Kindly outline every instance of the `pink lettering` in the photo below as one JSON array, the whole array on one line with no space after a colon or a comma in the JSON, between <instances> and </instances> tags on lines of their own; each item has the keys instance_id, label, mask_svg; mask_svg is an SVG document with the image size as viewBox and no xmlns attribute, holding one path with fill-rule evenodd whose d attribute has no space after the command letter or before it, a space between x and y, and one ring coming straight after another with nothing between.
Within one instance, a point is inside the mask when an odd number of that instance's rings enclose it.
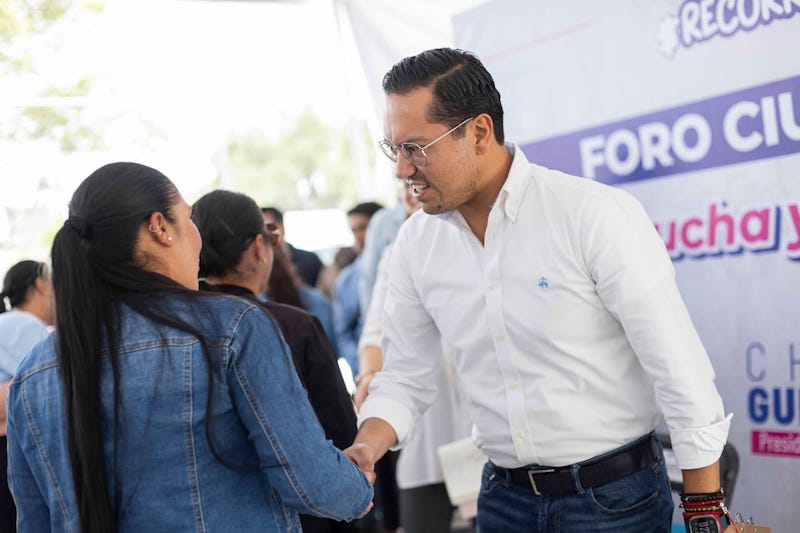
<instances>
[{"instance_id":1,"label":"pink lettering","mask_svg":"<svg viewBox=\"0 0 800 533\"><path fill-rule=\"evenodd\" d=\"M699 218L691 218L685 222L681 230L681 238L684 245L687 249L695 249L700 247L703 243L702 237L698 238L694 240L690 240L689 233L691 229L694 226L702 228L704 222Z\"/></svg>"},{"instance_id":2,"label":"pink lettering","mask_svg":"<svg viewBox=\"0 0 800 533\"><path fill-rule=\"evenodd\" d=\"M719 225L725 225L727 230L726 236L724 239L724 243L729 246L734 245L734 226L735 226L733 218L730 214L717 215L717 205L713 203L710 207L709 220L709 235L708 240L709 246L713 247L716 246L717 229Z\"/></svg>"},{"instance_id":3,"label":"pink lettering","mask_svg":"<svg viewBox=\"0 0 800 533\"><path fill-rule=\"evenodd\" d=\"M749 243L759 242L768 242L770 230L770 209L764 209L759 211L753 210L746 212L742 218L740 231L745 241ZM758 222L758 230L752 231L753 221Z\"/></svg>"},{"instance_id":4,"label":"pink lettering","mask_svg":"<svg viewBox=\"0 0 800 533\"><path fill-rule=\"evenodd\" d=\"M751 450L753 454L768 455L793 456L797 457L800 456L800 433L794 432L751 431Z\"/></svg>"},{"instance_id":5,"label":"pink lettering","mask_svg":"<svg viewBox=\"0 0 800 533\"><path fill-rule=\"evenodd\" d=\"M787 206L790 214L793 230L794 228L796 240L788 244L787 251L792 255L800 254L800 211L797 204L792 204Z\"/></svg>"},{"instance_id":6,"label":"pink lettering","mask_svg":"<svg viewBox=\"0 0 800 533\"><path fill-rule=\"evenodd\" d=\"M693 214L653 223L664 243L672 260L682 260L685 254L695 259L726 254L738 254L745 250L752 252L777 251L781 246L779 240L782 233L779 228L781 206L758 207L734 211L723 202L709 204L704 214ZM800 204L786 205L794 234L788 232L790 239L784 247L791 259L800 258Z\"/></svg>"}]
</instances>

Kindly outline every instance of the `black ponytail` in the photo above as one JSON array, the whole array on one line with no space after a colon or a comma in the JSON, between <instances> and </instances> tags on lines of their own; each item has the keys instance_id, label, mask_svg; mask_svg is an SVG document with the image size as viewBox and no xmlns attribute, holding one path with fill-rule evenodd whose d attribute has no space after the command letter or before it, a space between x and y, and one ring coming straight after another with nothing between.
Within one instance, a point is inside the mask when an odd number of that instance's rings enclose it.
<instances>
[{"instance_id":1,"label":"black ponytail","mask_svg":"<svg viewBox=\"0 0 800 533\"><path fill-rule=\"evenodd\" d=\"M174 222L173 209L179 194L172 182L157 170L134 163L114 163L100 168L88 177L76 190L70 203L69 217L55 237L52 249L53 286L55 292L57 325L56 329L57 351L63 373L68 429L68 447L82 532L116 532L120 509L120 484L116 482L116 454L120 404L118 350L120 331L120 304L125 304L156 322L188 332L200 339L210 365L207 339L196 324L182 321L161 307L162 295L171 294L195 301L201 294L185 288L173 280L143 268L146 258L137 256L136 246L140 231L153 212L160 212L169 222ZM113 372L114 415L113 426L115 458L110 468L105 464L103 424L101 410L101 353L104 347L108 349ZM113 507L107 489L107 479L113 472L116 490ZM206 412L210 414L213 371L209 365L209 401ZM208 415L206 429L208 437L210 420ZM219 458L210 439L212 452Z\"/></svg>"}]
</instances>

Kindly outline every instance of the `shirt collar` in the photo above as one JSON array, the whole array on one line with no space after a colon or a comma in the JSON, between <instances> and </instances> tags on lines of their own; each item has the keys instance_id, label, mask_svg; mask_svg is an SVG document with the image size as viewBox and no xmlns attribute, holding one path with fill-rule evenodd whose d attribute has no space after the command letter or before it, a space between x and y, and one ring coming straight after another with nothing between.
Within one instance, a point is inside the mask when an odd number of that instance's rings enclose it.
<instances>
[{"instance_id":1,"label":"shirt collar","mask_svg":"<svg viewBox=\"0 0 800 533\"><path fill-rule=\"evenodd\" d=\"M519 209L530 181L529 176L530 168L529 163L525 155L517 145L512 143L505 143L505 147L512 156L512 164L509 170L509 173L497 199L496 202L504 202L503 206L505 214L514 222L516 222ZM436 215L442 220L449 220L457 210L452 210L447 212Z\"/></svg>"},{"instance_id":2,"label":"shirt collar","mask_svg":"<svg viewBox=\"0 0 800 533\"><path fill-rule=\"evenodd\" d=\"M517 145L513 144L507 143L506 148L513 157L509 173L498 197L497 202L503 202L502 206L507 217L516 223L519 210L527 189L530 182L530 165L525 155Z\"/></svg>"}]
</instances>

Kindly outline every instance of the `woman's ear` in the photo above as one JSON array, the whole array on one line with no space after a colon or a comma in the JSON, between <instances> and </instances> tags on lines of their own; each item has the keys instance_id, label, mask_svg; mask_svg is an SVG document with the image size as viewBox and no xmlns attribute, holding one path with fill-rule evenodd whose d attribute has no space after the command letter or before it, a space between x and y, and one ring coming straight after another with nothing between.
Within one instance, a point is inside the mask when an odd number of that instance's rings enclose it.
<instances>
[{"instance_id":1,"label":"woman's ear","mask_svg":"<svg viewBox=\"0 0 800 533\"><path fill-rule=\"evenodd\" d=\"M49 286L49 283L44 277L40 276L35 279L34 287L36 291L42 294L47 294Z\"/></svg>"},{"instance_id":2,"label":"woman's ear","mask_svg":"<svg viewBox=\"0 0 800 533\"><path fill-rule=\"evenodd\" d=\"M173 237L170 235L168 230L170 226L167 223L166 217L160 212L156 211L149 216L148 221L148 231L155 241L161 244L168 246L172 246Z\"/></svg>"},{"instance_id":3,"label":"woman's ear","mask_svg":"<svg viewBox=\"0 0 800 533\"><path fill-rule=\"evenodd\" d=\"M150 214L147 221L148 223L148 229L150 233L156 233L164 230L164 226L165 218L163 214L159 211L155 211Z\"/></svg>"},{"instance_id":4,"label":"woman's ear","mask_svg":"<svg viewBox=\"0 0 800 533\"><path fill-rule=\"evenodd\" d=\"M258 263L265 263L268 261L267 254L267 249L269 246L262 234L258 234L253 241L251 245L251 251L255 254L255 258Z\"/></svg>"}]
</instances>

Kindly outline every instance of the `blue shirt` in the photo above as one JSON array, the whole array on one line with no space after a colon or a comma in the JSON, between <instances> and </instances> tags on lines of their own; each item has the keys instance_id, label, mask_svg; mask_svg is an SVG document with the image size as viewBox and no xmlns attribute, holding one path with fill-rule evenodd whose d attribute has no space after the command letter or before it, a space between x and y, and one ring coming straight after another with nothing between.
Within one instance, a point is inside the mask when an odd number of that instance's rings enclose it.
<instances>
[{"instance_id":1,"label":"blue shirt","mask_svg":"<svg viewBox=\"0 0 800 533\"><path fill-rule=\"evenodd\" d=\"M337 345L334 325L332 304L322 292L318 289L306 285L299 288L300 299L306 311L318 318L337 355L339 354L339 349Z\"/></svg>"},{"instance_id":2,"label":"blue shirt","mask_svg":"<svg viewBox=\"0 0 800 533\"><path fill-rule=\"evenodd\" d=\"M198 324L192 313L202 316L202 329L211 342L207 356L196 336L151 321L125 307L121 308L121 330L118 360L120 380L120 425L116 442L112 431L105 430L105 464L116 465L117 476L108 475L108 494L121 493L119 532L229 531L300 532L297 512L350 521L366 509L374 491L362 472L325 438L297 375L285 342L268 314L254 304L235 297L214 295L190 300L162 295L165 311ZM67 445L63 383L52 335L23 361L10 387L8 403L9 482L16 501L19 531L79 531L79 520ZM110 358L106 354L101 361L101 412L105 429L113 426L114 404ZM225 459L244 468L229 468L214 457L205 428L208 421L216 451ZM214 373L213 403L209 406L209 367ZM209 421L207 407L215 414Z\"/></svg>"},{"instance_id":3,"label":"blue shirt","mask_svg":"<svg viewBox=\"0 0 800 533\"><path fill-rule=\"evenodd\" d=\"M360 264L359 291L359 297L361 314L365 316L368 312L370 299L377 275L378 265L382 256L384 249L395 240L401 226L408 217L405 206L401 203L391 208L384 208L376 212L370 220L367 230L364 248L360 256L362 260Z\"/></svg>"},{"instance_id":4,"label":"blue shirt","mask_svg":"<svg viewBox=\"0 0 800 533\"><path fill-rule=\"evenodd\" d=\"M360 255L351 264L341 270L334 283L333 318L336 340L339 350L339 355L347 361L354 375L359 373L358 344L363 324L362 316L360 312L358 287L361 257Z\"/></svg>"},{"instance_id":5,"label":"blue shirt","mask_svg":"<svg viewBox=\"0 0 800 533\"><path fill-rule=\"evenodd\" d=\"M15 375L17 367L22 360L34 346L48 335L49 329L47 325L34 314L16 308L8 312L0 314L0 382L9 381Z\"/></svg>"}]
</instances>

